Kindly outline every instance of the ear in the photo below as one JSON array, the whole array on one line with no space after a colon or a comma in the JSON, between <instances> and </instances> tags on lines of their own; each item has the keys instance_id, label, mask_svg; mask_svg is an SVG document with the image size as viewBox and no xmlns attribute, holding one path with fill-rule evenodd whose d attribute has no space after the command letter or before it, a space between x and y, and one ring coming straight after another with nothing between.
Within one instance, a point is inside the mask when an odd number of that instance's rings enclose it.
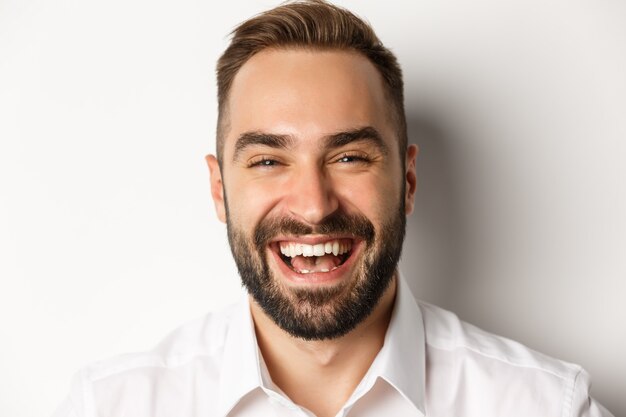
<instances>
[{"instance_id":1,"label":"ear","mask_svg":"<svg viewBox=\"0 0 626 417\"><path fill-rule=\"evenodd\" d=\"M406 156L406 168L405 179L406 183L405 200L405 212L407 216L412 213L414 209L414 200L417 186L416 163L416 159L419 153L418 145L412 144L408 146Z\"/></svg>"},{"instance_id":2,"label":"ear","mask_svg":"<svg viewBox=\"0 0 626 417\"><path fill-rule=\"evenodd\" d=\"M211 193L214 203L218 219L223 222L226 223L224 192L221 170L217 158L213 155L210 154L205 157L210 173Z\"/></svg>"}]
</instances>

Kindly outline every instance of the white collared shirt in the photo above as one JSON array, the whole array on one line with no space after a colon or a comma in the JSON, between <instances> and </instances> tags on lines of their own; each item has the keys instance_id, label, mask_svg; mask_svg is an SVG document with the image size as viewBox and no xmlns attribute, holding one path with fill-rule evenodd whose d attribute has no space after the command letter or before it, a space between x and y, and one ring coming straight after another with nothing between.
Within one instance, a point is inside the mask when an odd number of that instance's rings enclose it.
<instances>
[{"instance_id":1,"label":"white collared shirt","mask_svg":"<svg viewBox=\"0 0 626 417\"><path fill-rule=\"evenodd\" d=\"M353 394L338 413L336 417L379 417L384 415L406 417L606 417L613 416L589 397L589 377L579 366L549 358L512 341L485 332L458 319L454 314L428 304L415 301L406 283L400 277L394 309L383 347ZM121 356L91 365L77 374L68 398L56 412L55 417L261 417L312 417L311 412L295 404L272 382L257 346L247 295L239 303L222 312L214 313L180 327L152 351Z\"/></svg>"}]
</instances>

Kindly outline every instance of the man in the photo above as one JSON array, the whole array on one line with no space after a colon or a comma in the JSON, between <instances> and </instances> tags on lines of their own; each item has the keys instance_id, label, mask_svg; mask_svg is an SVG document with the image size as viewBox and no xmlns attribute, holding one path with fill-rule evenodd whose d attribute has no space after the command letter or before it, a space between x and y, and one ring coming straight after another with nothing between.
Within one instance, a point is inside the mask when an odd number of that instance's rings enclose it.
<instances>
[{"instance_id":1,"label":"man","mask_svg":"<svg viewBox=\"0 0 626 417\"><path fill-rule=\"evenodd\" d=\"M578 366L554 360L459 321L453 314L414 300L397 269L405 231L405 215L412 213L416 181L417 146L407 144L401 71L394 56L379 41L370 27L351 13L321 1L287 3L243 23L235 31L230 45L218 62L218 102L217 156L207 156L211 177L211 191L219 219L227 223L230 246L248 297L228 310L185 325L151 352L120 357L94 365L80 372L68 401L59 411L59 416L379 416L385 413L394 416L518 417L539 416L611 416L589 396L589 378Z\"/></svg>"}]
</instances>

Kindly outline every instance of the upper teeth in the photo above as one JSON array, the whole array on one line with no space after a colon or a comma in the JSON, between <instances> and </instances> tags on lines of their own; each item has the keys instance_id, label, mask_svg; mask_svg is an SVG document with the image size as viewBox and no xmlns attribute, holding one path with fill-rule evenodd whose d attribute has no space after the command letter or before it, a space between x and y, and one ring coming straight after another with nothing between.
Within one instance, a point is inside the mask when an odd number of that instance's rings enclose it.
<instances>
[{"instance_id":1,"label":"upper teeth","mask_svg":"<svg viewBox=\"0 0 626 417\"><path fill-rule=\"evenodd\" d=\"M347 252L352 248L352 243L347 240L332 240L326 242L313 245L291 242L280 242L280 250L282 254L288 257L303 256L307 257L316 256L321 256L331 253L336 256Z\"/></svg>"}]
</instances>

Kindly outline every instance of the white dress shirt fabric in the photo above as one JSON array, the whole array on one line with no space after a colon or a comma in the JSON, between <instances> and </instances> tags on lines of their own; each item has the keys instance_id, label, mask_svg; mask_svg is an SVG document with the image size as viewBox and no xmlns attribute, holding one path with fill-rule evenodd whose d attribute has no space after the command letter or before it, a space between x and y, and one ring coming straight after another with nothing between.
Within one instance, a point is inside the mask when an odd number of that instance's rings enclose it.
<instances>
[{"instance_id":1,"label":"white dress shirt fabric","mask_svg":"<svg viewBox=\"0 0 626 417\"><path fill-rule=\"evenodd\" d=\"M510 340L490 334L461 321L452 313L414 299L404 279L400 278L394 309L383 347L353 394L336 417L378 417L382 415L413 417L613 417L610 413L589 396L589 377L579 366L549 358ZM55 417L248 417L254 416L311 417L313 413L295 404L272 382L257 345L247 295L240 302L226 310L186 324L175 331L152 351L121 356L88 366L76 375L69 396L57 411Z\"/></svg>"}]
</instances>

